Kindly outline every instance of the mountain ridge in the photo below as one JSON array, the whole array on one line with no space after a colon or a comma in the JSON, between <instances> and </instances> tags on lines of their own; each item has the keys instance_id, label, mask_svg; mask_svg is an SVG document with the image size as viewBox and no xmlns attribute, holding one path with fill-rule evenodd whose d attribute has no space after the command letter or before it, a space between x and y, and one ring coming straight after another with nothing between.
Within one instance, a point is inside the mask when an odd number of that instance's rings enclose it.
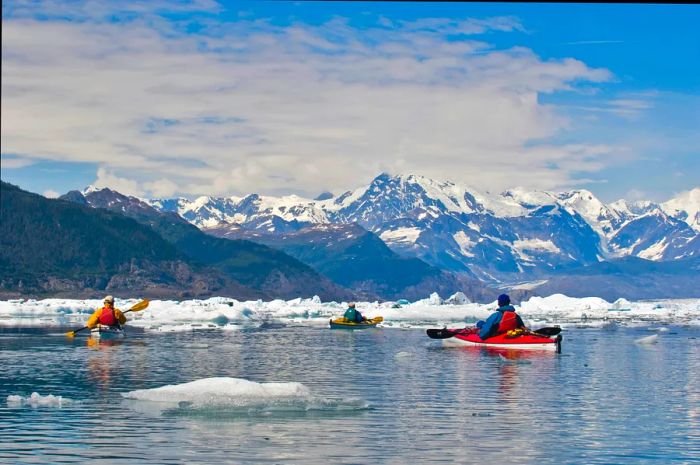
<instances>
[{"instance_id":1,"label":"mountain ridge","mask_svg":"<svg viewBox=\"0 0 700 465\"><path fill-rule=\"evenodd\" d=\"M166 211L161 212L137 198L124 195L109 189L93 189L85 194L73 190L61 197L73 201L84 202L92 208L113 211L134 219L141 224L149 226L182 253L194 260L217 269L233 280L274 297L291 298L317 295L326 300L339 300L353 298L352 292L337 285L319 274L310 267L282 252L254 242L243 240L217 238L206 234L175 213Z\"/></svg>"},{"instance_id":2,"label":"mountain ridge","mask_svg":"<svg viewBox=\"0 0 700 465\"><path fill-rule=\"evenodd\" d=\"M692 190L679 200L662 203L617 201L606 205L585 188L559 193L512 188L497 194L483 192L447 181L436 181L422 176L410 175L391 176L383 172L367 186L319 201L294 196L274 197L252 194L242 197L213 198L200 196L195 203L185 200L145 200L157 208L177 212L199 227L218 228L228 227L238 230L263 231L267 234L288 234L310 225L356 223L379 236L389 247L401 256L419 258L433 266L453 272L472 274L487 282L498 283L522 280L522 274L538 276L560 268L575 267L628 256L636 256L653 260L673 260L697 256L700 252L695 238L698 234L691 224L700 202L700 188Z\"/></svg>"},{"instance_id":3,"label":"mountain ridge","mask_svg":"<svg viewBox=\"0 0 700 465\"><path fill-rule=\"evenodd\" d=\"M0 295L7 298L24 296L51 297L67 296L81 298L102 296L106 293L126 293L143 297L174 298L190 298L214 295L236 296L240 298L267 298L266 294L246 287L228 279L216 270L190 262L184 255L149 228L121 215L58 199L48 199L0 181Z\"/></svg>"}]
</instances>

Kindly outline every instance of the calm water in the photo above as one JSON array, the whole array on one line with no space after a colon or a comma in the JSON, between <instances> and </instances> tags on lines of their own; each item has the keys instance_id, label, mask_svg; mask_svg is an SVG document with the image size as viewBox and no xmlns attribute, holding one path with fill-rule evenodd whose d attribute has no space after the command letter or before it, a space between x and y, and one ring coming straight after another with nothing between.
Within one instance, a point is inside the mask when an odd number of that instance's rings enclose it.
<instances>
[{"instance_id":1,"label":"calm water","mask_svg":"<svg viewBox=\"0 0 700 465\"><path fill-rule=\"evenodd\" d=\"M377 464L448 463L589 464L700 463L700 329L674 327L659 335L658 345L638 345L635 340L655 333L643 328L610 330L574 329L564 332L563 354L533 354L527 357L506 356L468 348L444 348L421 330L374 329L355 332L304 327L289 327L277 329L167 334L130 333L126 340L89 347L86 337L67 340L58 330L0 329L0 463L22 463L239 464ZM195 415L149 409L142 401L124 400L120 392L183 383L218 375L260 382L302 382L318 395L330 399L363 398L371 408L344 412L239 413ZM14 406L5 402L7 395L29 396L34 391L80 401L59 407Z\"/></svg>"}]
</instances>

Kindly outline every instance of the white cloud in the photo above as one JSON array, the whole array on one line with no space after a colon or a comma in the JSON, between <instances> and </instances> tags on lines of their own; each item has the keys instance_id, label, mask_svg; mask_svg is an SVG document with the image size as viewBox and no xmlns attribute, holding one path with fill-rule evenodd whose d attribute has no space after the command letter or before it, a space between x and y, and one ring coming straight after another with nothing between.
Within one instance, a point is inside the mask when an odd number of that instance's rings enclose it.
<instances>
[{"instance_id":1,"label":"white cloud","mask_svg":"<svg viewBox=\"0 0 700 465\"><path fill-rule=\"evenodd\" d=\"M16 169L21 168L32 165L37 162L27 158L23 158L2 156L0 159L0 166L3 169Z\"/></svg>"},{"instance_id":2,"label":"white cloud","mask_svg":"<svg viewBox=\"0 0 700 465\"><path fill-rule=\"evenodd\" d=\"M174 182L168 179L162 178L155 181L145 183L144 186L145 190L149 192L149 194L158 198L164 198L172 196L178 192L179 186Z\"/></svg>"},{"instance_id":3,"label":"white cloud","mask_svg":"<svg viewBox=\"0 0 700 465\"><path fill-rule=\"evenodd\" d=\"M96 181L92 184L97 188L108 188L119 192L126 195L140 196L144 195L145 191L142 185L131 179L119 177L103 167L99 167L97 173Z\"/></svg>"},{"instance_id":4,"label":"white cloud","mask_svg":"<svg viewBox=\"0 0 700 465\"><path fill-rule=\"evenodd\" d=\"M649 197L648 193L638 189L632 189L628 191L627 191L625 195L624 194L624 199L632 201L644 200L649 198Z\"/></svg>"},{"instance_id":5,"label":"white cloud","mask_svg":"<svg viewBox=\"0 0 700 465\"><path fill-rule=\"evenodd\" d=\"M544 141L568 129L572 123L553 106L540 103L540 94L576 89L579 83L603 83L613 78L608 70L591 68L577 59L544 60L525 47L491 51L491 44L474 40L448 41L447 34L478 34L490 31L520 31L524 29L514 17L459 21L437 18L408 22L385 20L380 24L359 31L340 18L316 27L300 23L282 28L260 20L212 23L196 34L181 33L180 25L141 16L131 20L106 23L103 3L92 21L86 7L79 10L80 22L13 17L3 20L2 151L57 161L92 162L100 164L96 184L136 195L210 194L295 192L306 194L355 188L380 172L412 172L496 190L510 185L525 172L532 187L547 189L573 184L573 176L600 169L605 163L600 146L555 145ZM217 6L208 2L179 2L175 6L212 10ZM138 3L125 13L146 11L148 3Z\"/></svg>"},{"instance_id":6,"label":"white cloud","mask_svg":"<svg viewBox=\"0 0 700 465\"><path fill-rule=\"evenodd\" d=\"M52 199L58 198L60 195L61 194L51 189L44 191L42 195L47 198Z\"/></svg>"}]
</instances>

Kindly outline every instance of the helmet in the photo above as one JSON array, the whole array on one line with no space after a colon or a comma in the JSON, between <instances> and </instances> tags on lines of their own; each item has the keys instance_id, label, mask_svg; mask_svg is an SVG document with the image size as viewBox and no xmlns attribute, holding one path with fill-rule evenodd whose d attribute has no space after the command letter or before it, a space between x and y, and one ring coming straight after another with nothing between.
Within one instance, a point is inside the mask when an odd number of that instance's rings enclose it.
<instances>
[{"instance_id":1,"label":"helmet","mask_svg":"<svg viewBox=\"0 0 700 465\"><path fill-rule=\"evenodd\" d=\"M506 294L502 294L498 296L498 304L500 307L505 306L510 304L510 297Z\"/></svg>"},{"instance_id":2,"label":"helmet","mask_svg":"<svg viewBox=\"0 0 700 465\"><path fill-rule=\"evenodd\" d=\"M353 302L349 302L348 305L348 307L353 308L355 308L355 303Z\"/></svg>"},{"instance_id":3,"label":"helmet","mask_svg":"<svg viewBox=\"0 0 700 465\"><path fill-rule=\"evenodd\" d=\"M110 295L109 295L104 298L104 303L109 303L114 304L114 297Z\"/></svg>"}]
</instances>

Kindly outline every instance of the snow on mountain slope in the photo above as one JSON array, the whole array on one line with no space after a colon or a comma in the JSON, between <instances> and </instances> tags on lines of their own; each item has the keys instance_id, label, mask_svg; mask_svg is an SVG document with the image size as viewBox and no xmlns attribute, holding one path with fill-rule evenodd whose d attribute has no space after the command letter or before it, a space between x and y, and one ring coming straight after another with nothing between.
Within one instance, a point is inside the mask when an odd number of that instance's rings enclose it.
<instances>
[{"instance_id":1,"label":"snow on mountain slope","mask_svg":"<svg viewBox=\"0 0 700 465\"><path fill-rule=\"evenodd\" d=\"M679 194L675 197L661 204L661 208L670 216L684 221L692 227L695 231L700 233L700 188L696 188L689 191L683 192Z\"/></svg>"},{"instance_id":2,"label":"snow on mountain slope","mask_svg":"<svg viewBox=\"0 0 700 465\"><path fill-rule=\"evenodd\" d=\"M609 208L593 195L590 191L584 190L575 190L562 193L557 196L558 200L581 215L595 231L603 237L609 238L620 225L623 221L623 217L617 210Z\"/></svg>"},{"instance_id":3,"label":"snow on mountain slope","mask_svg":"<svg viewBox=\"0 0 700 465\"><path fill-rule=\"evenodd\" d=\"M563 267L597 262L608 257L635 256L656 260L668 260L696 256L699 241L695 239L700 231L700 188L681 194L661 205L646 201L629 202L622 200L606 205L585 189L559 193L513 188L497 194L477 190L448 181L438 181L415 175L391 176L383 172L366 186L323 200L311 200L296 196L275 197L252 194L242 198L219 198L201 197L193 201L178 199L149 201L154 207L177 212L189 221L201 227L219 226L266 235L296 231L313 224L343 224L356 223L379 236L388 246L401 255L421 258L432 265L454 271L473 271L483 276L501 276L526 270L551 270Z\"/></svg>"}]
</instances>

